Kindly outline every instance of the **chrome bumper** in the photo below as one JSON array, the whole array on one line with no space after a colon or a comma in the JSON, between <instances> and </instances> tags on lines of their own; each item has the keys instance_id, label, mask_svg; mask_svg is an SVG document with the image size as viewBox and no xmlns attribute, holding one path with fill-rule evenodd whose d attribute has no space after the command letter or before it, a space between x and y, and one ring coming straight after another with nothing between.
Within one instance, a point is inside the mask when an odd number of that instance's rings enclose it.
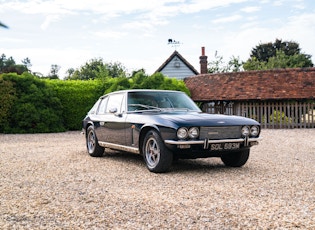
<instances>
[{"instance_id":1,"label":"chrome bumper","mask_svg":"<svg viewBox=\"0 0 315 230\"><path fill-rule=\"evenodd\" d=\"M163 141L167 144L174 145L203 145L204 147L204 149L208 149L210 144L230 143L244 143L245 148L247 146L254 145L258 144L258 141L262 139L261 137L255 138L250 138L246 137L248 138L229 139L210 140L209 139L199 140L187 140L189 141L181 140L167 140Z\"/></svg>"}]
</instances>

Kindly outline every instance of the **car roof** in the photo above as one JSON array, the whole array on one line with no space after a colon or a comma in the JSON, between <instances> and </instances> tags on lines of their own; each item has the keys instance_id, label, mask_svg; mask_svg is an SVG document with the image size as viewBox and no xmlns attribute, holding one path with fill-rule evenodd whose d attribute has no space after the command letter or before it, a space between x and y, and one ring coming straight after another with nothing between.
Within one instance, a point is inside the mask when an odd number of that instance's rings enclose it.
<instances>
[{"instance_id":1,"label":"car roof","mask_svg":"<svg viewBox=\"0 0 315 230\"><path fill-rule=\"evenodd\" d=\"M102 98L108 95L110 95L120 93L138 92L170 92L185 93L181 91L170 90L166 90L150 89L130 89L128 90L120 90L109 93L102 96L100 97Z\"/></svg>"}]
</instances>

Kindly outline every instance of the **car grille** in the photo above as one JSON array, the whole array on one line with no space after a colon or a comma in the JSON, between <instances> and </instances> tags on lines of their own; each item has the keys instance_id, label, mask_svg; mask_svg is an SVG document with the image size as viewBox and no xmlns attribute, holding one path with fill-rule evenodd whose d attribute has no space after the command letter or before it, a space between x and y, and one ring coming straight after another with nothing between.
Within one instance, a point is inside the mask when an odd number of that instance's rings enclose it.
<instances>
[{"instance_id":1,"label":"car grille","mask_svg":"<svg viewBox=\"0 0 315 230\"><path fill-rule=\"evenodd\" d=\"M239 126L230 126L228 127L201 127L200 130L200 139L204 139L207 138L211 140L212 139L225 139L240 138L241 136L241 127Z\"/></svg>"}]
</instances>

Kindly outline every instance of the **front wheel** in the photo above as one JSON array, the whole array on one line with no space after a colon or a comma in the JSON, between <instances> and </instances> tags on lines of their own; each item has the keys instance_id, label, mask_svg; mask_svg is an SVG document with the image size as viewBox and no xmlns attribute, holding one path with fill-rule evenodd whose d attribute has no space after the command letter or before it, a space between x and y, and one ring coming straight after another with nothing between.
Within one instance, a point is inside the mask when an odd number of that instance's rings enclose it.
<instances>
[{"instance_id":1,"label":"front wheel","mask_svg":"<svg viewBox=\"0 0 315 230\"><path fill-rule=\"evenodd\" d=\"M249 157L250 150L248 149L244 150L241 150L243 151L229 153L222 156L221 155L221 159L226 166L235 167L240 167L244 165L247 161Z\"/></svg>"},{"instance_id":2,"label":"front wheel","mask_svg":"<svg viewBox=\"0 0 315 230\"><path fill-rule=\"evenodd\" d=\"M142 151L144 159L148 169L152 172L159 173L166 172L170 167L172 163L173 158L173 154L166 147L162 139L158 133L154 130L150 130L146 135L143 142Z\"/></svg>"},{"instance_id":3,"label":"front wheel","mask_svg":"<svg viewBox=\"0 0 315 230\"><path fill-rule=\"evenodd\" d=\"M99 157L103 156L104 151L104 147L102 147L98 144L98 140L94 129L92 126L89 126L87 130L86 139L87 150L90 156L95 157Z\"/></svg>"}]
</instances>

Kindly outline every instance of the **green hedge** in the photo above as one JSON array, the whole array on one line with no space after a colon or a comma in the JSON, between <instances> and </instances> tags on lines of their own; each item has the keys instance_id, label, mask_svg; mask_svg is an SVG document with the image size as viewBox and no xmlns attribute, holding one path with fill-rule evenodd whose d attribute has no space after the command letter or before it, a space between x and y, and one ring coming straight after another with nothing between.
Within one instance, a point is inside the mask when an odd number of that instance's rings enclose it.
<instances>
[{"instance_id":1,"label":"green hedge","mask_svg":"<svg viewBox=\"0 0 315 230\"><path fill-rule=\"evenodd\" d=\"M63 106L62 116L64 120L64 127L68 130L78 130L82 128L82 121L85 116L89 110L94 104L99 97L104 94L104 87L102 81L92 80L88 81L74 80L63 81L59 80L46 80L47 84L53 86L54 89Z\"/></svg>"},{"instance_id":2,"label":"green hedge","mask_svg":"<svg viewBox=\"0 0 315 230\"><path fill-rule=\"evenodd\" d=\"M137 88L168 89L184 91L189 95L189 91L183 81L179 81L175 79L170 79L165 77L159 73L148 76L143 73L139 73L131 78L122 77L99 80L89 80L85 81L79 80L57 80L41 79L26 72L21 75L14 73L0 74L0 133L37 133L60 132L68 130L80 130L82 127L82 120L90 109L101 95L117 90Z\"/></svg>"},{"instance_id":3,"label":"green hedge","mask_svg":"<svg viewBox=\"0 0 315 230\"><path fill-rule=\"evenodd\" d=\"M65 127L63 126L62 109L62 105L53 88L48 85L43 81L26 72L19 76L15 73L10 73L8 74L3 74L0 78L2 92L1 99L1 104L4 103L6 108L1 108L1 115L6 114L1 119L0 131L4 133L31 133L54 132L64 131ZM9 86L9 91L3 90L5 86Z\"/></svg>"}]
</instances>

